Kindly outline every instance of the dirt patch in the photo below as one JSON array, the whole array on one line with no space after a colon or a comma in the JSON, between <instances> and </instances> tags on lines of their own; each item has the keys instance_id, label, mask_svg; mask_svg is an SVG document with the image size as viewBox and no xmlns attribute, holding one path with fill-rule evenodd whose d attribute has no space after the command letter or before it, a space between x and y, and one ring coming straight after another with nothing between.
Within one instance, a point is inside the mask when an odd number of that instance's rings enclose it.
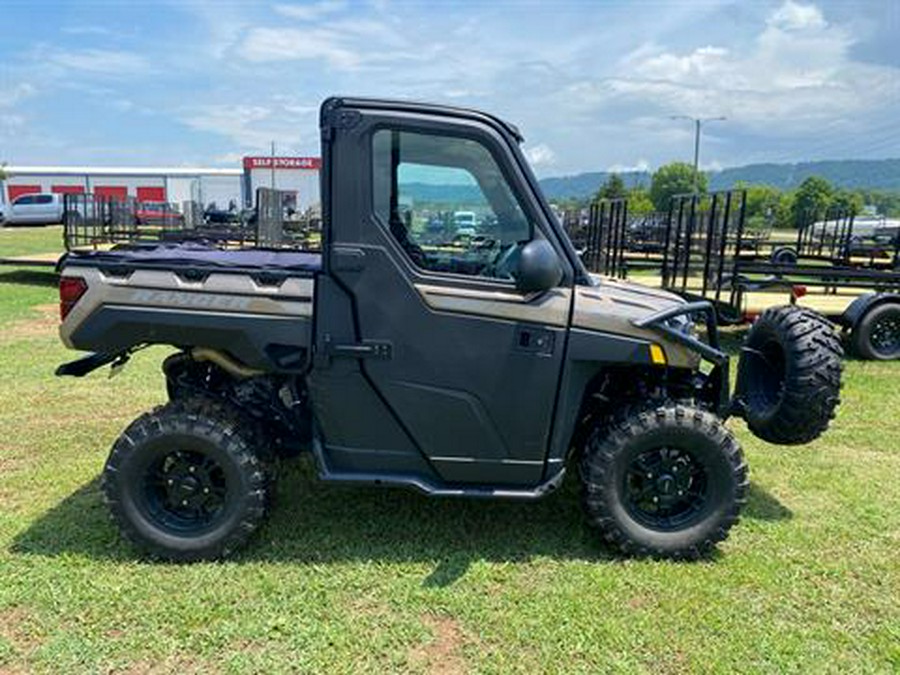
<instances>
[{"instance_id":1,"label":"dirt patch","mask_svg":"<svg viewBox=\"0 0 900 675\"><path fill-rule=\"evenodd\" d=\"M15 650L20 655L27 655L40 646L41 642L36 633L36 624L30 611L20 607L10 607L0 610L0 634Z\"/></svg>"},{"instance_id":2,"label":"dirt patch","mask_svg":"<svg viewBox=\"0 0 900 675\"><path fill-rule=\"evenodd\" d=\"M147 660L139 660L122 667L112 667L107 672L125 675L189 675L210 674L222 672L217 668L213 667L210 663L198 659L175 655L157 661Z\"/></svg>"},{"instance_id":3,"label":"dirt patch","mask_svg":"<svg viewBox=\"0 0 900 675\"><path fill-rule=\"evenodd\" d=\"M0 455L0 473L6 474L10 474L26 466L26 462L20 457Z\"/></svg>"},{"instance_id":4,"label":"dirt patch","mask_svg":"<svg viewBox=\"0 0 900 675\"><path fill-rule=\"evenodd\" d=\"M463 633L457 621L449 617L426 615L421 619L431 630L434 636L428 642L416 646L411 649L408 656L408 661L411 666L433 675L456 675L468 672L461 652L465 641Z\"/></svg>"},{"instance_id":5,"label":"dirt patch","mask_svg":"<svg viewBox=\"0 0 900 675\"><path fill-rule=\"evenodd\" d=\"M55 304L44 304L32 307L34 315L30 318L14 321L0 332L0 341L9 341L56 336L59 324L59 307Z\"/></svg>"}]
</instances>

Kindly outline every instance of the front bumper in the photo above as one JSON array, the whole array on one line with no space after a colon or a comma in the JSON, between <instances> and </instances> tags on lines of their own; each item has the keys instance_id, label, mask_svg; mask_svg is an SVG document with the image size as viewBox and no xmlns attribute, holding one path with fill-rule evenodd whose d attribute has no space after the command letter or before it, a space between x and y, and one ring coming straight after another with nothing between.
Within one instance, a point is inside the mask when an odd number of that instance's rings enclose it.
<instances>
[{"instance_id":1,"label":"front bumper","mask_svg":"<svg viewBox=\"0 0 900 675\"><path fill-rule=\"evenodd\" d=\"M636 327L656 331L673 341L696 353L714 366L708 375L707 385L711 388L711 400L715 402L718 414L724 418L731 414L731 404L729 378L729 356L721 348L719 338L716 313L712 303L705 301L696 301L664 309L632 322ZM695 336L677 329L669 323L671 319L683 316L693 316L703 314L707 334L705 343Z\"/></svg>"}]
</instances>

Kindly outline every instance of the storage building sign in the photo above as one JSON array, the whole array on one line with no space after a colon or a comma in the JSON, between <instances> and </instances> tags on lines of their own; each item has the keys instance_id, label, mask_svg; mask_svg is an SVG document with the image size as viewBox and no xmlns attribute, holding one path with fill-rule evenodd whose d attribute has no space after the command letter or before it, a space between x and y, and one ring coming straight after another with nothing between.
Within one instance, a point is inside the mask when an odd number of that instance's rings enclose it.
<instances>
[{"instance_id":1,"label":"storage building sign","mask_svg":"<svg viewBox=\"0 0 900 675\"><path fill-rule=\"evenodd\" d=\"M243 166L245 170L262 169L274 169L315 170L321 169L321 159L318 157L282 157L260 156L249 156L243 158Z\"/></svg>"}]
</instances>

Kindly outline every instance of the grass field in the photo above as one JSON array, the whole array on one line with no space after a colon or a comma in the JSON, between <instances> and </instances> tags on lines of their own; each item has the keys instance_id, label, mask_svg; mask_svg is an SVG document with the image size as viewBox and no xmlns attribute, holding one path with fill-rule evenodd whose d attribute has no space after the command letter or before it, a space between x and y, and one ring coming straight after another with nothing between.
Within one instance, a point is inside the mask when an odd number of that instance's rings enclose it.
<instances>
[{"instance_id":1,"label":"grass field","mask_svg":"<svg viewBox=\"0 0 900 675\"><path fill-rule=\"evenodd\" d=\"M295 462L283 474L274 516L242 554L228 563L181 566L145 563L116 534L102 505L97 478L110 444L130 420L165 397L158 366L165 349L145 350L114 380L100 371L80 381L53 378L53 367L72 356L57 339L54 278L44 273L0 269L0 662L0 672L244 673L467 672L665 672L897 672L900 668L900 402L900 364L847 363L842 408L830 434L807 447L775 448L753 439L740 422L730 422L745 447L751 469L751 498L742 520L712 560L695 564L626 560L610 555L582 524L574 479L564 490L537 504L435 501L402 491L344 488L317 483L309 461ZM0 256L54 250L58 230L0 231Z\"/></svg>"}]
</instances>

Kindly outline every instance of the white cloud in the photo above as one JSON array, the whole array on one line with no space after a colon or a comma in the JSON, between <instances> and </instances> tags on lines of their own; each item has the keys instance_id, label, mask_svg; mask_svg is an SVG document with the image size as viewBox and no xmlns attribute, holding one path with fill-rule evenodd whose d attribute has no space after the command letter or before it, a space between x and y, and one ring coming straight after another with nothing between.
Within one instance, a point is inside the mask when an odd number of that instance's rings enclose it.
<instances>
[{"instance_id":1,"label":"white cloud","mask_svg":"<svg viewBox=\"0 0 900 675\"><path fill-rule=\"evenodd\" d=\"M609 83L610 91L619 96L647 100L668 108L670 113L701 115L727 114L733 123L785 133L808 133L815 130L810 123L865 111L883 104L891 95L896 96L899 82L896 71L887 67L855 62L850 58L851 39L842 28L828 25L816 7L787 2L772 13L749 51L738 53L719 46L708 45L685 53L648 51L627 56L625 73Z\"/></svg>"},{"instance_id":2,"label":"white cloud","mask_svg":"<svg viewBox=\"0 0 900 675\"><path fill-rule=\"evenodd\" d=\"M900 73L879 25L879 42L871 40L849 10L795 0L772 4L709 0L699 3L530 3L526 11L511 12L505 3L476 3L462 12L447 3L324 0L294 4L288 0L270 0L267 6L237 2L170 2L168 8L185 16L166 17L169 27L119 48L88 49L91 43L63 29L54 45L43 44L4 59L0 81L0 111L27 115L26 129L51 137L55 130L45 114L31 115L32 98L58 96L78 99L86 125L102 125L102 114L132 116L151 108L157 125L173 119L187 127L177 147L210 154L267 152L270 140L299 152L315 152L318 142L315 112L323 97L333 93L430 100L480 108L515 122L528 140L527 150L540 175L615 167L625 170L692 156L691 124L669 120L669 115L728 115L729 122L704 129L701 160L732 164L771 158L775 147L783 159L861 155L894 153L900 116ZM33 151L22 134L14 143L24 157ZM35 82L40 92L13 87L12 82ZM124 134L114 142L129 152L133 142ZM193 140L195 130L217 135ZM149 86L133 87L135 74Z\"/></svg>"},{"instance_id":3,"label":"white cloud","mask_svg":"<svg viewBox=\"0 0 900 675\"><path fill-rule=\"evenodd\" d=\"M69 70L80 71L96 75L123 76L129 76L147 74L153 71L148 59L136 53L122 50L97 49L67 50L49 48L45 46L38 50L36 57L44 62Z\"/></svg>"},{"instance_id":4,"label":"white cloud","mask_svg":"<svg viewBox=\"0 0 900 675\"><path fill-rule=\"evenodd\" d=\"M227 152L219 155L214 158L214 163L221 165L240 165L246 153L237 151Z\"/></svg>"},{"instance_id":5,"label":"white cloud","mask_svg":"<svg viewBox=\"0 0 900 675\"><path fill-rule=\"evenodd\" d=\"M352 68L360 64L362 59L360 54L349 48L342 46L331 31L297 29L256 28L250 31L237 51L241 56L251 62L260 63L294 60L309 60L322 59L335 68Z\"/></svg>"},{"instance_id":6,"label":"white cloud","mask_svg":"<svg viewBox=\"0 0 900 675\"><path fill-rule=\"evenodd\" d=\"M283 101L273 100L253 105L211 104L195 107L182 114L181 120L192 128L225 136L241 151L269 152L271 142L275 141L279 153L313 150L317 140L316 107Z\"/></svg>"},{"instance_id":7,"label":"white cloud","mask_svg":"<svg viewBox=\"0 0 900 675\"><path fill-rule=\"evenodd\" d=\"M10 108L18 104L25 99L30 97L37 93L37 88L32 84L27 82L23 82L4 89L0 89L0 108Z\"/></svg>"},{"instance_id":8,"label":"white cloud","mask_svg":"<svg viewBox=\"0 0 900 675\"><path fill-rule=\"evenodd\" d=\"M728 50L721 47L705 46L696 49L691 53L684 55L678 55L670 53L663 53L650 56L636 62L632 68L635 75L652 79L681 81L691 79L713 76L717 74L727 62Z\"/></svg>"},{"instance_id":9,"label":"white cloud","mask_svg":"<svg viewBox=\"0 0 900 675\"><path fill-rule=\"evenodd\" d=\"M621 173L644 172L649 171L651 167L650 162L645 159L639 159L636 163L632 165L614 164L608 167L607 171L611 173Z\"/></svg>"},{"instance_id":10,"label":"white cloud","mask_svg":"<svg viewBox=\"0 0 900 675\"><path fill-rule=\"evenodd\" d=\"M827 24L819 8L814 5L805 5L789 0L775 11L768 20L768 24L780 30L792 31L813 28L825 28Z\"/></svg>"},{"instance_id":11,"label":"white cloud","mask_svg":"<svg viewBox=\"0 0 900 675\"><path fill-rule=\"evenodd\" d=\"M0 114L0 131L6 133L10 133L24 126L25 122L25 118L23 116L14 114Z\"/></svg>"},{"instance_id":12,"label":"white cloud","mask_svg":"<svg viewBox=\"0 0 900 675\"><path fill-rule=\"evenodd\" d=\"M276 4L273 8L276 12L286 17L302 21L311 21L342 10L346 7L346 2L342 0L320 0L322 1L309 4Z\"/></svg>"},{"instance_id":13,"label":"white cloud","mask_svg":"<svg viewBox=\"0 0 900 675\"><path fill-rule=\"evenodd\" d=\"M112 30L103 26L95 25L72 25L60 27L60 31L65 34L80 36L90 36L111 37L117 35Z\"/></svg>"},{"instance_id":14,"label":"white cloud","mask_svg":"<svg viewBox=\"0 0 900 675\"><path fill-rule=\"evenodd\" d=\"M532 166L537 167L544 167L549 165L553 165L556 161L556 154L547 144L539 144L525 150L526 157Z\"/></svg>"},{"instance_id":15,"label":"white cloud","mask_svg":"<svg viewBox=\"0 0 900 675\"><path fill-rule=\"evenodd\" d=\"M383 22L364 19L347 19L339 21L330 21L302 28L280 27L258 27L250 29L242 39L236 50L237 55L252 63L272 63L309 60L321 60L333 69L345 71L368 70L404 60L418 60L434 50L433 46L417 51L411 50L409 43Z\"/></svg>"}]
</instances>

